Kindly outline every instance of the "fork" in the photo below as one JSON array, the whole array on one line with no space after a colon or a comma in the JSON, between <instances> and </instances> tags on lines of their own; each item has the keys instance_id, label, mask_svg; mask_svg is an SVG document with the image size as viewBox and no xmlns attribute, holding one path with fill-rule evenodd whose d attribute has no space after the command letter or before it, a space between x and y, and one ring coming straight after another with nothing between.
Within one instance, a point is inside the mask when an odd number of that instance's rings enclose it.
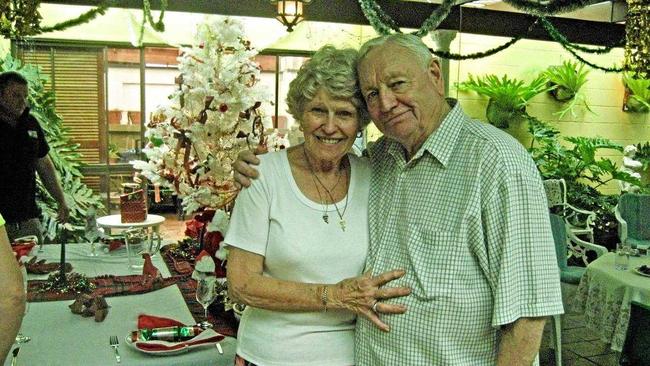
<instances>
[{"instance_id":1,"label":"fork","mask_svg":"<svg viewBox=\"0 0 650 366\"><path fill-rule=\"evenodd\" d=\"M116 362L120 364L121 360L118 349L119 347L119 341L117 336L110 336L110 345L114 350L115 354Z\"/></svg>"}]
</instances>

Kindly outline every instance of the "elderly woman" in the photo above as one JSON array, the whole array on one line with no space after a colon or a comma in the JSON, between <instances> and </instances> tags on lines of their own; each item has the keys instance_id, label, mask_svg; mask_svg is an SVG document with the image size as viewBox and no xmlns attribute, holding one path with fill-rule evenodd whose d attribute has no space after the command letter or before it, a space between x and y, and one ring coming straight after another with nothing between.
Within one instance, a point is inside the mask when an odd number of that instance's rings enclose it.
<instances>
[{"instance_id":1,"label":"elderly woman","mask_svg":"<svg viewBox=\"0 0 650 366\"><path fill-rule=\"evenodd\" d=\"M5 222L0 214L0 293L3 293L0 297L0 331L0 360L4 360L9 352L19 330L25 308L25 297L23 285L23 279L16 260L10 246L6 231L4 226Z\"/></svg>"},{"instance_id":2,"label":"elderly woman","mask_svg":"<svg viewBox=\"0 0 650 366\"><path fill-rule=\"evenodd\" d=\"M356 314L366 317L382 330L389 331L388 326L379 319L377 312L398 314L407 311L402 305L383 303L377 308L378 300L407 295L411 290L400 287L379 287L404 275L402 270L389 271L375 277L362 273L368 249L367 198L370 169L366 160L349 153L354 140L369 121L356 81L356 51L325 46L301 67L296 78L291 82L287 100L290 112L299 123L305 139L304 143L286 150L261 156L260 178L238 196L225 242L230 246L228 277L230 295L235 301L248 305L242 317L239 329L236 365L354 365L354 331Z\"/></svg>"}]
</instances>

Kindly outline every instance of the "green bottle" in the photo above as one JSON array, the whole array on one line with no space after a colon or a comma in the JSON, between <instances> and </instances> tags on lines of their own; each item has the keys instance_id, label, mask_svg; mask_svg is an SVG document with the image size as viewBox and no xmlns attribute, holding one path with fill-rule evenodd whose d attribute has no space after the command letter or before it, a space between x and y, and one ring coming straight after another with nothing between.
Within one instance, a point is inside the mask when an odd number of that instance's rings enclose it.
<instances>
[{"instance_id":1,"label":"green bottle","mask_svg":"<svg viewBox=\"0 0 650 366\"><path fill-rule=\"evenodd\" d=\"M171 342L182 342L191 339L200 334L203 329L197 326L176 326L172 327L155 328L147 329L142 329L132 332L130 337L132 342L159 340Z\"/></svg>"}]
</instances>

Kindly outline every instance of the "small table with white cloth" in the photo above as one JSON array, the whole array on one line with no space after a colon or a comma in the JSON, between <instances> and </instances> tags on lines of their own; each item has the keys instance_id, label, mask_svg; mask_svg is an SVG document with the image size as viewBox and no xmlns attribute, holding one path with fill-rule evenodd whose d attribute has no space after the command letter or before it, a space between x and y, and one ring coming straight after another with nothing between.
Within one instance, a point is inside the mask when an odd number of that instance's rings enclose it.
<instances>
[{"instance_id":1,"label":"small table with white cloth","mask_svg":"<svg viewBox=\"0 0 650 366\"><path fill-rule=\"evenodd\" d=\"M643 256L639 257L630 256L629 269L624 271L615 269L614 263L617 253L610 252L600 257L588 265L587 269L580 282L575 299L574 310L584 314L586 326L598 334L603 342L610 344L612 350L620 352L624 344L630 317L631 302L635 302L650 306L650 278L637 273L636 268L644 264L650 266L650 257Z\"/></svg>"},{"instance_id":2,"label":"small table with white cloth","mask_svg":"<svg viewBox=\"0 0 650 366\"><path fill-rule=\"evenodd\" d=\"M110 229L119 229L142 228L147 228L151 227L154 232L158 233L160 225L165 221L165 217L158 215L148 214L145 220L141 222L123 223L121 221L121 214L116 214L112 215L104 216L97 218L97 225L102 228L108 229L110 235Z\"/></svg>"},{"instance_id":3,"label":"small table with white cloth","mask_svg":"<svg viewBox=\"0 0 650 366\"><path fill-rule=\"evenodd\" d=\"M107 317L103 322L95 322L93 317L87 318L72 313L68 306L74 300L37 302L29 303L20 332L32 338L30 342L22 344L17 360L17 365L116 365L113 349L109 345L109 336L117 335L120 342L121 365L225 365L232 366L237 341L229 336L220 343L225 353L221 356L213 345L206 345L181 354L166 356L152 356L135 350L125 343L125 337L136 328L138 315L143 313L175 319L186 324L194 324L194 320L177 285L172 285L158 290L142 294L110 297L105 298L110 307ZM89 250L89 244L66 244L66 254L67 262L72 263L73 271L92 277L108 274L119 275L128 275L132 274L127 264L126 254L124 250L101 254L97 257L86 256ZM59 260L60 245L45 245L42 254L35 247L31 254L50 261ZM153 263L160 271L164 277L169 277L170 273L162 259L158 255L153 257ZM46 275L30 275L29 279L46 279ZM11 358L11 351L3 365L10 366Z\"/></svg>"}]
</instances>

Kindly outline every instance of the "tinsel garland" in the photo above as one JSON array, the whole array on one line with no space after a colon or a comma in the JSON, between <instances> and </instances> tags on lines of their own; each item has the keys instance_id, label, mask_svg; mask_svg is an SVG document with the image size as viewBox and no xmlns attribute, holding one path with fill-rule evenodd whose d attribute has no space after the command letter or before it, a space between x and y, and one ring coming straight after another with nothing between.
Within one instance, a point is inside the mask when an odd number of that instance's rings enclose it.
<instances>
[{"instance_id":1,"label":"tinsel garland","mask_svg":"<svg viewBox=\"0 0 650 366\"><path fill-rule=\"evenodd\" d=\"M502 0L506 3L521 11L536 15L553 15L578 10L594 3L592 0L557 0L542 4L542 2L536 2L528 0Z\"/></svg>"},{"instance_id":2,"label":"tinsel garland","mask_svg":"<svg viewBox=\"0 0 650 366\"><path fill-rule=\"evenodd\" d=\"M566 50L574 56L579 61L593 68L608 72L620 72L625 69L621 67L612 67L610 68L597 65L588 61L576 53L576 50L592 53L606 53L604 52L600 52L602 49L595 50L576 45L571 43L562 35L557 30L545 17L538 17L541 23L552 39L559 43ZM603 49L609 48L608 46Z\"/></svg>"},{"instance_id":3,"label":"tinsel garland","mask_svg":"<svg viewBox=\"0 0 650 366\"><path fill-rule=\"evenodd\" d=\"M626 36L625 59L625 65L632 73L635 78L644 79L650 78L650 0L627 0L628 8L628 13L626 21Z\"/></svg>"},{"instance_id":4,"label":"tinsel garland","mask_svg":"<svg viewBox=\"0 0 650 366\"><path fill-rule=\"evenodd\" d=\"M66 280L62 282L61 275L58 271L49 275L46 281L40 284L36 290L38 292L73 293L88 293L94 290L97 287L85 275L73 272L66 274Z\"/></svg>"},{"instance_id":5,"label":"tinsel garland","mask_svg":"<svg viewBox=\"0 0 650 366\"><path fill-rule=\"evenodd\" d=\"M444 59L461 60L475 59L487 57L497 53L511 46L523 38L522 36L518 36L513 38L509 41L501 45L486 51L474 53L466 55L457 54L445 51L433 50L432 51L433 54Z\"/></svg>"},{"instance_id":6,"label":"tinsel garland","mask_svg":"<svg viewBox=\"0 0 650 366\"><path fill-rule=\"evenodd\" d=\"M151 6L149 0L143 0L143 14L139 35L137 46L141 46L143 41L144 35L145 26L148 21L152 28L157 31L161 33L165 29L163 21L165 11L167 7L167 0L161 0L161 11L159 17L158 22L153 22L153 17L151 13Z\"/></svg>"},{"instance_id":7,"label":"tinsel garland","mask_svg":"<svg viewBox=\"0 0 650 366\"><path fill-rule=\"evenodd\" d=\"M86 23L94 19L99 15L104 15L109 6L110 6L115 2L112 0L107 0L102 4L80 15L79 17L58 23L54 25L47 27L41 28L41 33L46 33L54 31L60 31L75 26Z\"/></svg>"},{"instance_id":8,"label":"tinsel garland","mask_svg":"<svg viewBox=\"0 0 650 366\"><path fill-rule=\"evenodd\" d=\"M614 44L602 47L596 48L592 48L586 47L569 42L567 38L558 31L549 20L544 17L538 17L539 21L553 40L575 50L587 53L598 54L602 54L609 53L613 48L618 47L622 47L626 41L623 38Z\"/></svg>"},{"instance_id":9,"label":"tinsel garland","mask_svg":"<svg viewBox=\"0 0 650 366\"><path fill-rule=\"evenodd\" d=\"M608 72L620 72L623 68L607 68L591 63L576 53L576 50L583 52L595 54L602 54L610 52L613 48L622 46L623 40L611 45L595 48L586 47L571 43L546 19L540 15L533 25L540 21L553 40L559 43L577 59L591 67ZM374 0L358 0L364 14L373 28L381 35L387 35L393 31L401 33L399 28L392 18L384 12ZM576 9L585 6L586 1L582 0L576 1L557 1L544 5L535 4L528 1L506 0L512 5L532 13L540 14L552 14ZM414 34L421 37L433 30L441 23L448 14L454 1L444 0L442 4L437 8ZM435 55L446 59L461 60L483 58L497 53L511 46L524 37L518 36L500 46L481 52L465 55L456 54L445 51L431 51ZM648 2L648 0L629 0L631 1Z\"/></svg>"},{"instance_id":10,"label":"tinsel garland","mask_svg":"<svg viewBox=\"0 0 650 366\"><path fill-rule=\"evenodd\" d=\"M364 14L370 23L377 32L382 35L390 34L391 29L392 30L401 34L401 31L393 19L381 9L381 7L373 0L358 0ZM422 37L438 27L440 24L448 15L455 2L454 0L443 0L443 2L435 9L418 30L411 33L419 37Z\"/></svg>"},{"instance_id":11,"label":"tinsel garland","mask_svg":"<svg viewBox=\"0 0 650 366\"><path fill-rule=\"evenodd\" d=\"M162 32L166 29L165 28L163 21L165 11L167 7L167 0L161 0L161 8L158 21L154 22L151 12L150 0L143 0L143 12L144 16L155 31Z\"/></svg>"}]
</instances>

